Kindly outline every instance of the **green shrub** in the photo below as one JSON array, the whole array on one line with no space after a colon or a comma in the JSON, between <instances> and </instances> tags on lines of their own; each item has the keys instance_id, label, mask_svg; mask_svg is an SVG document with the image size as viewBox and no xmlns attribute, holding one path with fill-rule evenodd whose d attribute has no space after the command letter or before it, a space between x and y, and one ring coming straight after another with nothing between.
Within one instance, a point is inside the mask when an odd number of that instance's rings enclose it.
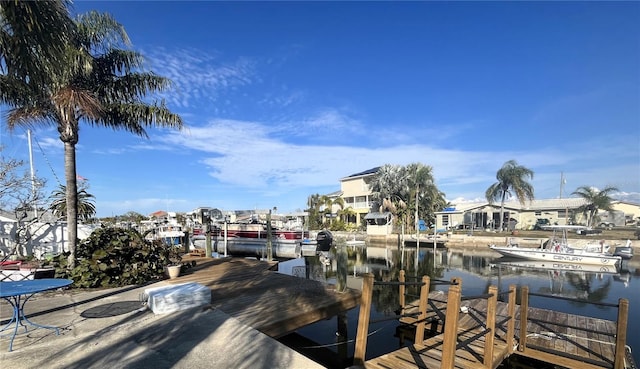
<instances>
[{"instance_id":1,"label":"green shrub","mask_svg":"<svg viewBox=\"0 0 640 369\"><path fill-rule=\"evenodd\" d=\"M67 270L67 261L68 253L58 256L54 262L56 266L56 277L74 279L74 286L84 288L107 287L115 287L141 284L164 278L165 266L180 262L180 257L175 247L166 245L159 240L153 241L145 240L137 231L118 228L102 228L96 230L86 239L78 243L76 251L76 267L72 270Z\"/></svg>"}]
</instances>

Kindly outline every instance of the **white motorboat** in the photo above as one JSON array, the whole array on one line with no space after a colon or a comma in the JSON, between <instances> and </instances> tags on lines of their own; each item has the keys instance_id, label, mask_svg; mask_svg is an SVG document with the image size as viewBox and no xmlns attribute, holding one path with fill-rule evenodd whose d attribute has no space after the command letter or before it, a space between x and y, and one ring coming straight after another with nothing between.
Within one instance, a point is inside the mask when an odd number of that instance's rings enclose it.
<instances>
[{"instance_id":1,"label":"white motorboat","mask_svg":"<svg viewBox=\"0 0 640 369\"><path fill-rule=\"evenodd\" d=\"M542 270L564 271L577 272L606 273L617 274L618 270L615 265L600 265L582 264L551 261L517 260L503 260L497 259L496 265L506 266L520 268Z\"/></svg>"},{"instance_id":2,"label":"white motorboat","mask_svg":"<svg viewBox=\"0 0 640 369\"><path fill-rule=\"evenodd\" d=\"M569 226L554 226L550 227L554 232L554 236L545 244L538 248L526 248L511 244L504 246L489 245L491 249L505 256L510 257L528 260L536 260L540 261L607 266L620 266L622 258L606 252L602 252L594 251L590 248L569 247L566 234L569 229L575 229L575 227ZM561 232L561 236L557 237L557 232Z\"/></svg>"}]
</instances>

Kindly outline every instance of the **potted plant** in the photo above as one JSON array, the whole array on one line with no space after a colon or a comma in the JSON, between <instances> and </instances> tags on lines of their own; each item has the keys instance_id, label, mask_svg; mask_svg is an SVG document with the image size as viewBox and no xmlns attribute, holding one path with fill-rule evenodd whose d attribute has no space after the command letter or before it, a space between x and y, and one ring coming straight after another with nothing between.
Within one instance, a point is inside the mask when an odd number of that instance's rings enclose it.
<instances>
[{"instance_id":1,"label":"potted plant","mask_svg":"<svg viewBox=\"0 0 640 369\"><path fill-rule=\"evenodd\" d=\"M167 272L170 279L174 279L178 277L180 275L180 271L182 266L181 264L171 264L167 266Z\"/></svg>"},{"instance_id":2,"label":"potted plant","mask_svg":"<svg viewBox=\"0 0 640 369\"><path fill-rule=\"evenodd\" d=\"M181 260L181 256L178 252L178 250L176 247L170 246L169 257L170 262L167 266L167 273L170 279L177 278L180 274L182 266Z\"/></svg>"}]
</instances>

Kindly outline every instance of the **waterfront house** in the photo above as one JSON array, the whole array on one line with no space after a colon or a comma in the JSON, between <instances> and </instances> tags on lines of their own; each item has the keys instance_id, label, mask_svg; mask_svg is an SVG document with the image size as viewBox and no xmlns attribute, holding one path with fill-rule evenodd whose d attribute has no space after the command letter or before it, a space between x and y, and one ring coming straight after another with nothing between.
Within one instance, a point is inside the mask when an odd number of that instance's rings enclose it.
<instances>
[{"instance_id":1,"label":"waterfront house","mask_svg":"<svg viewBox=\"0 0 640 369\"><path fill-rule=\"evenodd\" d=\"M583 214L578 209L586 202L581 198L562 198L558 199L538 199L521 204L515 200L504 202L504 223L507 229L532 229L539 219L546 220L550 224L564 225L569 224L586 224ZM367 180L375 175L381 167L376 167L340 178L340 190L327 195L332 199L340 197L344 200L344 208L351 208L352 214L345 217L346 222L362 228L367 228L371 225L379 232L378 226L381 221L375 213L379 209L372 209L373 200ZM486 229L494 229L499 226L500 212L500 203L491 204L486 202L462 203L454 204L440 212L436 213L436 228L441 229L463 228ZM640 204L616 200L612 204L615 213L624 213L627 224L637 223L640 219ZM336 204L331 209L331 216L335 217L340 209ZM599 216L607 219L607 214L601 212Z\"/></svg>"}]
</instances>

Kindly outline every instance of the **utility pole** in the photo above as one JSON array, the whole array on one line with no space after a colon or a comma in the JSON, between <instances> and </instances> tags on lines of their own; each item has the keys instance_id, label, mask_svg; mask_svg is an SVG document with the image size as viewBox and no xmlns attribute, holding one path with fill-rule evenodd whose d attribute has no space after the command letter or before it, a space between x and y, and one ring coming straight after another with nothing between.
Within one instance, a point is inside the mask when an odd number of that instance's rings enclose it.
<instances>
[{"instance_id":1,"label":"utility pole","mask_svg":"<svg viewBox=\"0 0 640 369\"><path fill-rule=\"evenodd\" d=\"M268 261L272 261L272 238L271 217L272 211L270 208L267 215L266 223L267 222L266 227L267 225L267 259Z\"/></svg>"},{"instance_id":2,"label":"utility pole","mask_svg":"<svg viewBox=\"0 0 640 369\"><path fill-rule=\"evenodd\" d=\"M31 135L31 131L29 128L27 131L30 166L30 170L32 190L32 194L34 203L33 202L34 214L34 218L38 218L38 205L36 199L36 187L35 176L34 165L32 145Z\"/></svg>"}]
</instances>

